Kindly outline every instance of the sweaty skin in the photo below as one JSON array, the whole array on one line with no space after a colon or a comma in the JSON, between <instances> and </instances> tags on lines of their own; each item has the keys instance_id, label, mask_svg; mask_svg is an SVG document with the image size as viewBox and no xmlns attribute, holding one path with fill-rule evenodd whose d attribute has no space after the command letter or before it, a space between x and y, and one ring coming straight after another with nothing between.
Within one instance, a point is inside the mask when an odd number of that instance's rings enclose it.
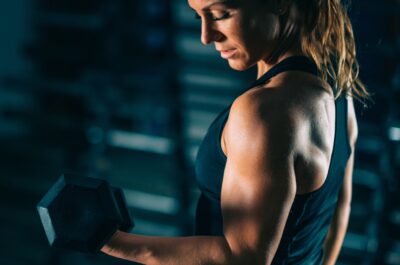
<instances>
[{"instance_id":1,"label":"sweaty skin","mask_svg":"<svg viewBox=\"0 0 400 265\"><path fill-rule=\"evenodd\" d=\"M201 264L238 265L263 265L271 263L278 247L288 215L296 194L302 194L318 189L324 182L327 174L333 146L335 125L335 104L331 89L328 85L314 76L303 72L290 71L279 74L262 86L254 88L238 97L233 104L221 138L221 144L227 159L222 185L221 202L224 232L224 236L164 237L139 236L118 231L102 249L104 253L116 257L149 265L197 265ZM255 5L253 0L242 1L200 0L189 0L189 4L200 17L202 25L201 41L205 44L213 43L234 70L244 70L254 65L258 66L258 76L262 75L278 62L291 55L301 55L299 47L295 46L279 56L276 62L269 61L277 44L277 35L281 27L278 17L280 8L273 0L262 6ZM334 264L339 252L347 226L351 197L351 177L354 157L350 157L338 204L324 248L325 254L324 264ZM349 136L353 150L357 135L357 127L353 106L349 104Z\"/></svg>"}]
</instances>

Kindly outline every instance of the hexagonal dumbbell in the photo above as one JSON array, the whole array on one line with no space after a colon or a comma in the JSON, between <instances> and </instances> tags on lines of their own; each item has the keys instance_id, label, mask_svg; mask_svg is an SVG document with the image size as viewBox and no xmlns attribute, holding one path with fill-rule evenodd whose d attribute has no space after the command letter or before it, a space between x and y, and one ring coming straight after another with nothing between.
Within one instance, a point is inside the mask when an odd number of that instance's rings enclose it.
<instances>
[{"instance_id":1,"label":"hexagonal dumbbell","mask_svg":"<svg viewBox=\"0 0 400 265\"><path fill-rule=\"evenodd\" d=\"M134 225L133 221L130 215L121 189L110 187L107 181L93 178L75 176L70 174L64 174L58 180L49 190L38 204L37 207L47 238L51 246L84 252L95 252L100 250L103 245L107 242L117 229L124 231L130 230Z\"/></svg>"}]
</instances>

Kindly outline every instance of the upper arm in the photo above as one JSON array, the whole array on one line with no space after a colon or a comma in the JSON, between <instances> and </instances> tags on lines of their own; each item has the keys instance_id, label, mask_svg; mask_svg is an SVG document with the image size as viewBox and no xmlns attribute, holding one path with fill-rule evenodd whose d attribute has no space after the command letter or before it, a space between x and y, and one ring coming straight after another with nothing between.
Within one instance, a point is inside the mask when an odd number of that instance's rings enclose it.
<instances>
[{"instance_id":1,"label":"upper arm","mask_svg":"<svg viewBox=\"0 0 400 265\"><path fill-rule=\"evenodd\" d=\"M351 154L348 161L345 171L345 173L341 191L340 190L338 205L349 206L351 202L352 194L352 178L354 165L354 161L355 145L357 140L358 134L358 129L356 116L352 97L347 99L348 107L348 137L351 149Z\"/></svg>"},{"instance_id":2,"label":"upper arm","mask_svg":"<svg viewBox=\"0 0 400 265\"><path fill-rule=\"evenodd\" d=\"M223 216L224 234L233 254L238 259L243 258L246 264L268 264L272 261L280 241L288 215L296 193L296 185L292 155L294 132L293 124L281 113L277 116L269 110L264 111L265 107L258 104L258 100L251 97L239 97L233 105L224 132L227 154L227 161L224 174L221 197L221 204Z\"/></svg>"}]
</instances>

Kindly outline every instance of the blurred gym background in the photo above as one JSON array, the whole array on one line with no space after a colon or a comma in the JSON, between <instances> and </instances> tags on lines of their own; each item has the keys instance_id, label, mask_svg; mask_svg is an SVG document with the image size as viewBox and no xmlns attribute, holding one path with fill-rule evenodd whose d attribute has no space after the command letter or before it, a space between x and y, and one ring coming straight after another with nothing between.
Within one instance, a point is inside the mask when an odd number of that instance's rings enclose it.
<instances>
[{"instance_id":1,"label":"blurred gym background","mask_svg":"<svg viewBox=\"0 0 400 265\"><path fill-rule=\"evenodd\" d=\"M56 179L65 172L104 178L116 186L123 187L130 210L136 221L135 233L153 235L188 235L192 233L195 202L199 194L193 176L193 164L198 146L209 125L218 112L232 101L255 76L254 69L240 73L229 69L227 65L212 48L202 46L199 39L199 24L184 0L15 0L0 1L0 265L41 264L63 265L72 264L129 264L126 262L100 255L79 254L50 248L39 220L35 205ZM360 135L357 148L354 178L354 191L350 224L338 264L400 264L400 196L399 192L400 142L400 2L396 0L375 1L354 0L349 9L356 36L362 78L372 93L374 102L367 108L357 105Z\"/></svg>"}]
</instances>

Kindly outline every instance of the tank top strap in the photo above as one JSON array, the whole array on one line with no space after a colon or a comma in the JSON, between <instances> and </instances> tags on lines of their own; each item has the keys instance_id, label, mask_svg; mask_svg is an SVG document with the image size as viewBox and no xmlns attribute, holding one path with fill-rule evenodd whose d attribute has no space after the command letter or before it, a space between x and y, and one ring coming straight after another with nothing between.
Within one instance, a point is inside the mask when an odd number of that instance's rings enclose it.
<instances>
[{"instance_id":1,"label":"tank top strap","mask_svg":"<svg viewBox=\"0 0 400 265\"><path fill-rule=\"evenodd\" d=\"M280 73L287 71L301 71L309 73L318 76L319 72L317 66L310 58L303 56L292 56L287 58L286 58L275 65L270 69L262 76L250 85L247 90L260 85L266 82L273 77Z\"/></svg>"}]
</instances>

